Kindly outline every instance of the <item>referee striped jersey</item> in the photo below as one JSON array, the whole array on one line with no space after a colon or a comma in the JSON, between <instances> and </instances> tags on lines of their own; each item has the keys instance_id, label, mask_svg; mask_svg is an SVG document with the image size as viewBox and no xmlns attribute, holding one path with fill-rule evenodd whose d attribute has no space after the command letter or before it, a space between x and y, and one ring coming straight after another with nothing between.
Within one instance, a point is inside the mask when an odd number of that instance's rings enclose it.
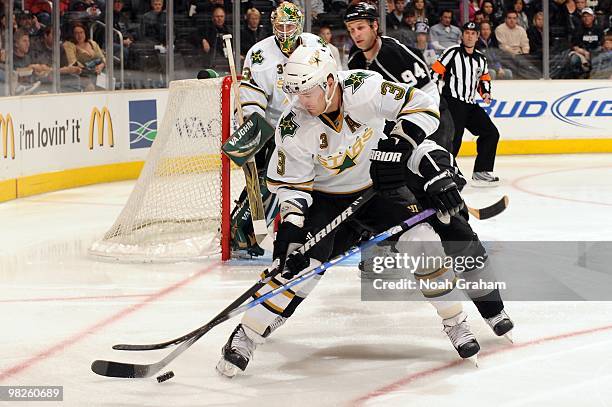
<instances>
[{"instance_id":1,"label":"referee striped jersey","mask_svg":"<svg viewBox=\"0 0 612 407\"><path fill-rule=\"evenodd\" d=\"M443 96L449 96L467 103L475 104L476 91L481 95L491 91L489 74L485 55L475 49L472 54L468 54L465 50L463 44L448 47L436 62L432 65L433 76L433 80L438 83L442 80L445 82L441 92Z\"/></svg>"}]
</instances>

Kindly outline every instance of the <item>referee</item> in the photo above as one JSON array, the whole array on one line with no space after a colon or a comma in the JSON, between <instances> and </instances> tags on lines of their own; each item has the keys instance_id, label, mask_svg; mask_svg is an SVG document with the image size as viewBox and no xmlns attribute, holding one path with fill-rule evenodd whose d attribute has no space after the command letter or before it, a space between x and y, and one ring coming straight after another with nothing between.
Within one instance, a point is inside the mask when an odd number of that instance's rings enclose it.
<instances>
[{"instance_id":1,"label":"referee","mask_svg":"<svg viewBox=\"0 0 612 407\"><path fill-rule=\"evenodd\" d=\"M443 81L442 96L446 100L453 119L455 130L452 152L454 156L458 155L461 145L463 134L466 128L477 137L477 155L474 165L472 178L474 186L496 186L500 179L492 174L499 137L499 131L484 110L474 101L477 91L486 104L490 104L490 77L488 71L486 57L480 52L474 48L479 35L479 29L476 23L468 22L463 27L462 40L461 44L447 48L436 62L432 65L433 75L433 80L437 82Z\"/></svg>"}]
</instances>

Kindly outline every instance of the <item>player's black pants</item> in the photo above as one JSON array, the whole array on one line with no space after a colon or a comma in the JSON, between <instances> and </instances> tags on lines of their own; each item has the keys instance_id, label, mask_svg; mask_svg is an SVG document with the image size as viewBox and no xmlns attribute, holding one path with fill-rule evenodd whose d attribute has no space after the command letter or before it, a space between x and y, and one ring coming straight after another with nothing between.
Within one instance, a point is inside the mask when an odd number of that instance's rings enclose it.
<instances>
[{"instance_id":1,"label":"player's black pants","mask_svg":"<svg viewBox=\"0 0 612 407\"><path fill-rule=\"evenodd\" d=\"M477 156L474 165L474 172L492 171L494 167L497 146L500 136L498 130L484 110L477 104L466 103L452 97L444 96L448 104L449 110L453 119L455 130L452 153L456 157L458 154L461 146L463 134L466 128L473 134L478 137L476 142L477 146Z\"/></svg>"},{"instance_id":2,"label":"player's black pants","mask_svg":"<svg viewBox=\"0 0 612 407\"><path fill-rule=\"evenodd\" d=\"M355 214L346 222L330 233L319 243L308 252L308 256L324 262L358 244L364 232L379 233L399 224L417 214L403 204L377 194L372 198ZM308 214L304 230L315 233L327 225L353 202L359 196L366 191L348 195L337 195L327 194L315 191L311 193L313 199L313 203L308 210Z\"/></svg>"}]
</instances>

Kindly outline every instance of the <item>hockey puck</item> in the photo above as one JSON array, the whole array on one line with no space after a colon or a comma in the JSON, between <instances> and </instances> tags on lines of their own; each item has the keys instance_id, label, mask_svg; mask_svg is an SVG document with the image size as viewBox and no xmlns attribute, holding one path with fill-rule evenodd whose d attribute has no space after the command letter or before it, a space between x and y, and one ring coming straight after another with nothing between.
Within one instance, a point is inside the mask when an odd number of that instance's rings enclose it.
<instances>
[{"instance_id":1,"label":"hockey puck","mask_svg":"<svg viewBox=\"0 0 612 407\"><path fill-rule=\"evenodd\" d=\"M158 376L157 375L157 379L158 383L161 383L170 379L175 376L173 371L169 371L167 372L162 374Z\"/></svg>"}]
</instances>

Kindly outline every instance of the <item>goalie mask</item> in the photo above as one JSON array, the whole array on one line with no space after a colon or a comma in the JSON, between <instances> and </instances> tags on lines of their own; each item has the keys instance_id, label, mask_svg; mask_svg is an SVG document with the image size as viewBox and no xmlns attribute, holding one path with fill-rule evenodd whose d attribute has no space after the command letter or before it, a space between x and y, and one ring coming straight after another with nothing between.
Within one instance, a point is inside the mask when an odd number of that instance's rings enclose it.
<instances>
[{"instance_id":1,"label":"goalie mask","mask_svg":"<svg viewBox=\"0 0 612 407\"><path fill-rule=\"evenodd\" d=\"M299 7L294 4L284 1L271 13L271 21L274 34L283 53L288 54L292 52L295 48L299 37L303 32L304 16Z\"/></svg>"},{"instance_id":2,"label":"goalie mask","mask_svg":"<svg viewBox=\"0 0 612 407\"><path fill-rule=\"evenodd\" d=\"M299 46L292 54L289 58L285 66L284 72L283 91L288 94L295 95L308 92L317 86L323 88L327 110L336 91L338 80L336 63L328 48L324 47L315 47ZM333 93L328 97L327 80L330 75L334 78Z\"/></svg>"}]
</instances>

